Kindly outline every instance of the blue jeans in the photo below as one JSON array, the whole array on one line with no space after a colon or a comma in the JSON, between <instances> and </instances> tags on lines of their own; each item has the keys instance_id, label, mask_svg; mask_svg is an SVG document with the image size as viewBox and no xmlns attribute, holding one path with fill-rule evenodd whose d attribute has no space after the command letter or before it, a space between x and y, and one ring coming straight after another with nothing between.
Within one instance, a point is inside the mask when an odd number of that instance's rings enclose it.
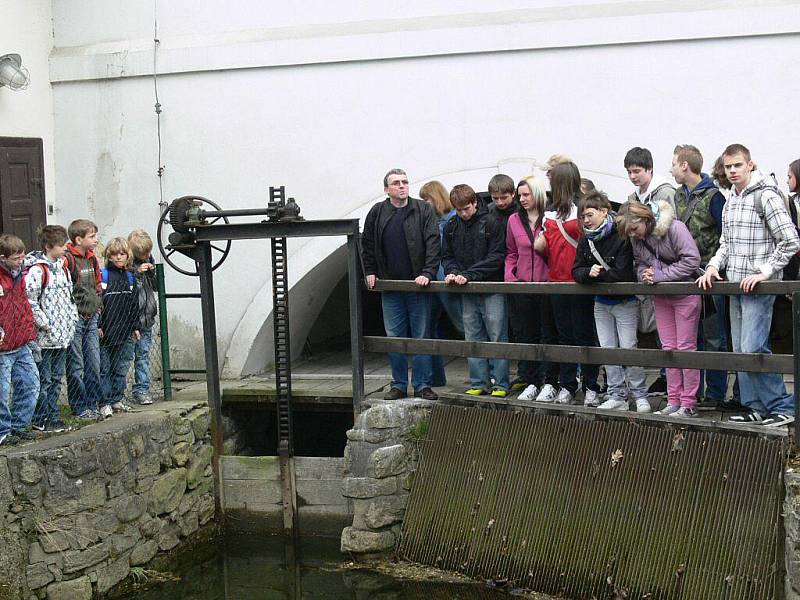
<instances>
[{"instance_id":1,"label":"blue jeans","mask_svg":"<svg viewBox=\"0 0 800 600\"><path fill-rule=\"evenodd\" d=\"M595 300L594 307L594 315L599 343L602 348L637 348L638 342L637 330L638 314L638 301L634 298L615 304L608 304ZM607 394L608 399L627 401L629 393L637 400L647 398L647 389L645 373L643 367L635 366L605 365L606 374Z\"/></svg>"},{"instance_id":2,"label":"blue jeans","mask_svg":"<svg viewBox=\"0 0 800 600\"><path fill-rule=\"evenodd\" d=\"M717 295L711 295L716 313L702 318L701 325L698 329L698 350L725 352L727 348L727 305L725 296ZM700 395L712 400L720 401L725 400L727 393L727 370L708 370L701 373Z\"/></svg>"},{"instance_id":3,"label":"blue jeans","mask_svg":"<svg viewBox=\"0 0 800 600\"><path fill-rule=\"evenodd\" d=\"M136 395L141 395L149 393L150 389L150 352L152 341L152 328L140 330L141 338L134 344L134 366L135 378L132 392Z\"/></svg>"},{"instance_id":4,"label":"blue jeans","mask_svg":"<svg viewBox=\"0 0 800 600\"><path fill-rule=\"evenodd\" d=\"M733 352L758 353L771 354L769 338L775 295L742 295L730 297L730 314ZM763 416L770 414L794 415L794 402L792 396L787 393L782 373L769 373L738 372L738 379L740 390L740 400L743 405Z\"/></svg>"},{"instance_id":5,"label":"blue jeans","mask_svg":"<svg viewBox=\"0 0 800 600\"><path fill-rule=\"evenodd\" d=\"M430 293L394 292L382 292L382 303L384 326L387 337L430 338L430 326L432 305ZM432 386L432 360L430 355L413 355L412 360L412 383L415 393ZM388 353L392 374L391 386L407 393L408 383L408 363L406 355L401 353Z\"/></svg>"},{"instance_id":6,"label":"blue jeans","mask_svg":"<svg viewBox=\"0 0 800 600\"><path fill-rule=\"evenodd\" d=\"M97 410L101 396L100 369L100 356L98 330L98 316L95 315L89 319L79 319L76 326L76 330L70 347L67 362L68 401L73 414L77 416L87 410Z\"/></svg>"},{"instance_id":7,"label":"blue jeans","mask_svg":"<svg viewBox=\"0 0 800 600\"><path fill-rule=\"evenodd\" d=\"M506 307L506 298L504 294L464 294L462 298L462 312L466 341L475 341L508 342L508 323ZM495 379L495 387L508 391L510 387L509 378L509 361L505 359L468 358L470 383L473 388L483 388L488 390L492 388L490 370Z\"/></svg>"},{"instance_id":8,"label":"blue jeans","mask_svg":"<svg viewBox=\"0 0 800 600\"><path fill-rule=\"evenodd\" d=\"M38 366L40 382L40 390L33 418L33 422L38 425L44 425L57 423L61 421L58 405L58 399L60 394L62 379L65 373L66 361L69 350L65 348L44 348L42 352L42 359Z\"/></svg>"},{"instance_id":9,"label":"blue jeans","mask_svg":"<svg viewBox=\"0 0 800 600\"><path fill-rule=\"evenodd\" d=\"M29 347L25 345L15 350L0 354L0 436L7 434L11 431L19 431L27 429L32 417L36 404L39 392L39 381L38 370ZM11 395L12 384L14 389L12 400Z\"/></svg>"},{"instance_id":10,"label":"blue jeans","mask_svg":"<svg viewBox=\"0 0 800 600\"><path fill-rule=\"evenodd\" d=\"M123 400L127 382L127 374L134 357L134 340L129 340L120 344L100 344L102 397L99 403L100 406L110 405Z\"/></svg>"},{"instance_id":11,"label":"blue jeans","mask_svg":"<svg viewBox=\"0 0 800 600\"><path fill-rule=\"evenodd\" d=\"M594 319L594 296L564 295L552 295L551 298L559 345L597 346ZM577 378L577 364L571 363L560 363L559 384L574 395L578 389ZM597 380L599 372L599 365L582 364L581 369L584 388L599 391Z\"/></svg>"}]
</instances>

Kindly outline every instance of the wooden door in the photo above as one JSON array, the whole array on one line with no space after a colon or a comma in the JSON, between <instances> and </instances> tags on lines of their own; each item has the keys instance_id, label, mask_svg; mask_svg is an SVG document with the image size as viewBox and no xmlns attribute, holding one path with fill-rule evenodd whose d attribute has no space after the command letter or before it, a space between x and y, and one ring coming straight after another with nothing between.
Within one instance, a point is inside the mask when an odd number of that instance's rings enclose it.
<instances>
[{"instance_id":1,"label":"wooden door","mask_svg":"<svg viewBox=\"0 0 800 600\"><path fill-rule=\"evenodd\" d=\"M46 221L45 210L43 152L43 143L41 139L0 137L0 233L15 234L23 240L28 250L38 249L36 229Z\"/></svg>"}]
</instances>

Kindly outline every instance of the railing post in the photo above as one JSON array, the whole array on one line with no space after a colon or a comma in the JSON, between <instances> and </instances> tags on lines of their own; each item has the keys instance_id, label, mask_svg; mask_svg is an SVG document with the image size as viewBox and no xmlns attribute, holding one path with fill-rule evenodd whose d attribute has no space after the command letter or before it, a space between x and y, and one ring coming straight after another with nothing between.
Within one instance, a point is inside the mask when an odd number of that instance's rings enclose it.
<instances>
[{"instance_id":1,"label":"railing post","mask_svg":"<svg viewBox=\"0 0 800 600\"><path fill-rule=\"evenodd\" d=\"M360 259L358 243L358 231L348 235L347 239L348 255L348 281L349 303L350 334L352 377L352 388L354 411L354 417L361 413L361 405L364 394L363 328L362 321L362 310Z\"/></svg>"},{"instance_id":2,"label":"railing post","mask_svg":"<svg viewBox=\"0 0 800 600\"><path fill-rule=\"evenodd\" d=\"M169 340L167 310L164 266L162 262L155 265L158 291L158 306L160 330L162 379L164 398L167 401L172 400L171 375L170 370Z\"/></svg>"},{"instance_id":3,"label":"railing post","mask_svg":"<svg viewBox=\"0 0 800 600\"><path fill-rule=\"evenodd\" d=\"M793 375L793 392L795 412L795 420L793 426L793 439L792 444L796 449L798 446L798 432L800 432L800 427L797 420L800 416L800 292L796 291L792 293L792 323L793 345L794 372Z\"/></svg>"}]
</instances>

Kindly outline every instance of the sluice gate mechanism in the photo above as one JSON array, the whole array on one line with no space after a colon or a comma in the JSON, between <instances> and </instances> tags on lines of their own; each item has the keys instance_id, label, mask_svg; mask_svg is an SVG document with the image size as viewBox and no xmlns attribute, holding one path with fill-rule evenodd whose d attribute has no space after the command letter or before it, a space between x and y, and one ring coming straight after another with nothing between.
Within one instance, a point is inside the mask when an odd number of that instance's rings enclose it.
<instances>
[{"instance_id":1,"label":"sluice gate mechanism","mask_svg":"<svg viewBox=\"0 0 800 600\"><path fill-rule=\"evenodd\" d=\"M789 446L785 436L667 426L623 419L594 420L574 415L535 414L437 405L431 415L429 432L420 445L421 460L409 501L399 551L405 559L507 584L512 587L580 598L712 599L768 600L774 598L779 584L780 504L783 496L782 465Z\"/></svg>"},{"instance_id":2,"label":"sluice gate mechanism","mask_svg":"<svg viewBox=\"0 0 800 600\"><path fill-rule=\"evenodd\" d=\"M300 216L300 209L293 198L286 198L285 187L270 187L269 200L265 208L224 210L211 200L197 196L185 196L175 199L161 215L158 228L158 242L164 261L182 274L199 277L201 293L175 296L200 297L202 310L207 392L212 415L211 427L214 450L215 497L217 514L224 517L225 507L220 463L223 454L222 419L222 403L213 283L213 273L228 257L232 240L270 239L271 259L275 372L278 438L276 452L279 458L284 531L292 535L298 533L298 502L293 437L290 328L289 315L288 238L328 236L347 236L348 282L353 373L352 382L354 412L358 412L363 392L363 367L360 313L358 238L358 219L324 220L306 220ZM267 217L257 222L230 222L241 217ZM194 266L181 266L176 258L182 256L190 258Z\"/></svg>"}]
</instances>

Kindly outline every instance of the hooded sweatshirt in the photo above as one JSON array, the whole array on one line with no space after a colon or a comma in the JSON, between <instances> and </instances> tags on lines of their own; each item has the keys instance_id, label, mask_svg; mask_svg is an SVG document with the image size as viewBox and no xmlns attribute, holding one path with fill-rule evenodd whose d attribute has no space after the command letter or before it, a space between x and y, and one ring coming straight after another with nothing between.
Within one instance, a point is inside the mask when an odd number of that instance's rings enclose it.
<instances>
[{"instance_id":1,"label":"hooded sweatshirt","mask_svg":"<svg viewBox=\"0 0 800 600\"><path fill-rule=\"evenodd\" d=\"M659 211L654 229L644 240L632 239L634 257L637 263L637 273L640 281L645 269L652 266L654 270L654 283L669 282L692 281L696 278L700 267L700 256L697 246L688 229L681 221L677 220L670 204L662 201L658 203Z\"/></svg>"},{"instance_id":2,"label":"hooded sweatshirt","mask_svg":"<svg viewBox=\"0 0 800 600\"><path fill-rule=\"evenodd\" d=\"M51 261L41 250L27 255L24 263L29 272L26 278L26 291L37 330L37 342L42 349L60 349L69 347L73 337L78 317L77 309L72 296L73 286L70 273L65 267L66 261L64 257Z\"/></svg>"},{"instance_id":3,"label":"hooded sweatshirt","mask_svg":"<svg viewBox=\"0 0 800 600\"><path fill-rule=\"evenodd\" d=\"M675 206L674 195L675 197L675 188L667 179L657 174L653 174L646 191L643 192L637 187L634 192L628 197L628 201L637 200L645 205L650 201L658 202L663 201L667 202L674 210Z\"/></svg>"}]
</instances>

